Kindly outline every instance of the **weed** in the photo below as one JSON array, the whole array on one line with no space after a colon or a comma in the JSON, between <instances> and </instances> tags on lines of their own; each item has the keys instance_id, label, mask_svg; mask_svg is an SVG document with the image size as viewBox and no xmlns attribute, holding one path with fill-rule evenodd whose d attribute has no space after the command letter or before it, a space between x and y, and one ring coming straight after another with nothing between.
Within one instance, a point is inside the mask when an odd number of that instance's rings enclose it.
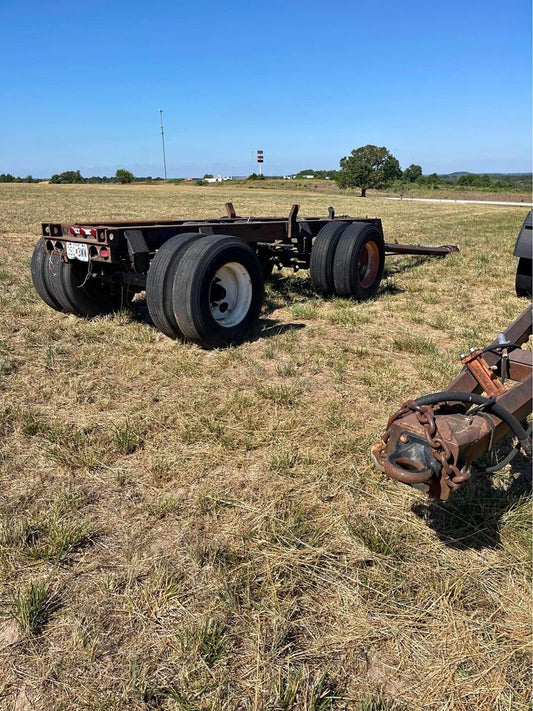
<instances>
[{"instance_id":1,"label":"weed","mask_svg":"<svg viewBox=\"0 0 533 711\"><path fill-rule=\"evenodd\" d=\"M73 522L60 517L53 513L49 516L38 519L30 519L20 523L4 521L0 534L0 545L14 547L18 549L21 554L30 559L47 561L54 563L60 563L67 559L73 552L90 542L94 535L94 531L90 523L85 521Z\"/></svg>"},{"instance_id":2,"label":"weed","mask_svg":"<svg viewBox=\"0 0 533 711\"><path fill-rule=\"evenodd\" d=\"M304 388L298 384L291 385L285 384L267 384L258 387L258 394L264 398L278 405L286 406L290 407L296 405Z\"/></svg>"},{"instance_id":3,"label":"weed","mask_svg":"<svg viewBox=\"0 0 533 711\"><path fill-rule=\"evenodd\" d=\"M114 425L112 429L112 442L115 448L120 454L127 455L133 454L137 449L143 446L144 438L144 433L143 428L140 423L131 421L130 419L126 419L123 423Z\"/></svg>"},{"instance_id":4,"label":"weed","mask_svg":"<svg viewBox=\"0 0 533 711\"><path fill-rule=\"evenodd\" d=\"M386 556L393 556L397 558L401 557L404 549L403 538L402 534L393 529L383 525L379 525L375 522L371 520L365 520L355 523L350 521L346 521L350 533L366 545L369 550L376 554Z\"/></svg>"},{"instance_id":5,"label":"weed","mask_svg":"<svg viewBox=\"0 0 533 711\"><path fill-rule=\"evenodd\" d=\"M439 352L437 346L429 340L423 337L408 336L404 336L399 338L395 338L393 342L394 349L398 351L416 354L432 355L433 356L438 355Z\"/></svg>"},{"instance_id":6,"label":"weed","mask_svg":"<svg viewBox=\"0 0 533 711\"><path fill-rule=\"evenodd\" d=\"M22 631L29 634L37 634L48 621L51 615L58 609L59 603L59 598L57 594L53 593L48 583L43 582L39 583L31 581L12 593L10 600L10 612L19 625Z\"/></svg>"}]
</instances>

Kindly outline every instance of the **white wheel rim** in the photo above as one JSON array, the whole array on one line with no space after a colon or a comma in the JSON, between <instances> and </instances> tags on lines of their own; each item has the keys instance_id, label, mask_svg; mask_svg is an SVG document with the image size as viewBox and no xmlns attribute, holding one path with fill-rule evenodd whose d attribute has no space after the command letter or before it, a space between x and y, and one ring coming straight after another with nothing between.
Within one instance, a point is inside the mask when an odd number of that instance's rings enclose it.
<instances>
[{"instance_id":1,"label":"white wheel rim","mask_svg":"<svg viewBox=\"0 0 533 711\"><path fill-rule=\"evenodd\" d=\"M209 296L211 313L214 319L219 325L229 328L239 324L245 317L250 307L252 299L252 283L249 273L243 265L236 262L231 262L222 266L216 273L211 283Z\"/></svg>"}]
</instances>

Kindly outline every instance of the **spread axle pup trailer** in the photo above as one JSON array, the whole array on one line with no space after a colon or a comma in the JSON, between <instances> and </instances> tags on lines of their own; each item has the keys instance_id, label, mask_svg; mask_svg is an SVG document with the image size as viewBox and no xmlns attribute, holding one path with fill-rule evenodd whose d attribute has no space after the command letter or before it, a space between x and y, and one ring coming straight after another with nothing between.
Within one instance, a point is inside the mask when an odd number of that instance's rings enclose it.
<instances>
[{"instance_id":1,"label":"spread axle pup trailer","mask_svg":"<svg viewBox=\"0 0 533 711\"><path fill-rule=\"evenodd\" d=\"M386 253L443 256L458 249L452 246L429 247L385 243L381 220L377 218L336 217L331 207L327 217L298 217L298 205L293 205L288 217L238 217L231 203L226 203L226 217L202 220L42 223L42 236L34 250L31 267L34 286L42 299L53 309L86 317L92 317L125 307L137 292L145 291L148 310L156 328L171 338L180 338L210 348L241 342L257 322L262 304L264 279L275 267L309 268L311 281L317 293L364 300L375 295L381 281Z\"/></svg>"}]
</instances>

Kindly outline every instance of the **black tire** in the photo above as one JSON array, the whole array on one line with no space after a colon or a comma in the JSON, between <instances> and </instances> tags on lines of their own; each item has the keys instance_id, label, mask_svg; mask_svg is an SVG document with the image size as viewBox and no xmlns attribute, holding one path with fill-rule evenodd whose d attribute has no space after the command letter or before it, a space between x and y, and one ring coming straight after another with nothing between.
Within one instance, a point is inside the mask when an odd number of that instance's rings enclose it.
<instances>
[{"instance_id":1,"label":"black tire","mask_svg":"<svg viewBox=\"0 0 533 711\"><path fill-rule=\"evenodd\" d=\"M213 235L190 244L179 261L174 277L173 290L174 313L179 327L185 338L207 348L212 348L237 343L243 340L257 321L262 306L264 285L261 266L256 254L246 243L234 237L222 235Z\"/></svg>"},{"instance_id":2,"label":"black tire","mask_svg":"<svg viewBox=\"0 0 533 711\"><path fill-rule=\"evenodd\" d=\"M52 255L45 254L44 245L44 240L40 239L36 245L31 260L31 274L33 283L36 290L41 299L49 306L55 310L62 311L63 307L55 295L51 282L52 278L50 271L52 259Z\"/></svg>"},{"instance_id":3,"label":"black tire","mask_svg":"<svg viewBox=\"0 0 533 711\"><path fill-rule=\"evenodd\" d=\"M89 276L90 263L75 260L67 263L61 262L59 270L60 289L63 288L66 307L65 310L76 315L89 318L119 310L124 306L128 306L133 297L133 293L128 291L127 288L107 282L97 277Z\"/></svg>"},{"instance_id":4,"label":"black tire","mask_svg":"<svg viewBox=\"0 0 533 711\"><path fill-rule=\"evenodd\" d=\"M311 252L310 263L310 276L313 287L317 293L327 296L332 295L335 291L333 272L334 257L340 237L347 228L350 223L340 222L332 222L325 225L318 233L313 243Z\"/></svg>"},{"instance_id":5,"label":"black tire","mask_svg":"<svg viewBox=\"0 0 533 711\"><path fill-rule=\"evenodd\" d=\"M183 233L175 236L162 245L151 262L147 277L146 290L146 303L155 327L170 338L183 337L174 314L172 295L174 276L178 264L186 249L193 241L205 236L201 233Z\"/></svg>"},{"instance_id":6,"label":"black tire","mask_svg":"<svg viewBox=\"0 0 533 711\"><path fill-rule=\"evenodd\" d=\"M380 230L371 223L352 223L341 235L335 254L333 268L333 274L335 289L338 296L352 298L359 300L367 299L374 295L378 288L383 273L385 253L383 236Z\"/></svg>"},{"instance_id":7,"label":"black tire","mask_svg":"<svg viewBox=\"0 0 533 711\"><path fill-rule=\"evenodd\" d=\"M59 253L54 252L49 255L46 273L51 292L60 305L63 312L68 313L73 313L71 305L66 295L61 276L64 267L64 263Z\"/></svg>"},{"instance_id":8,"label":"black tire","mask_svg":"<svg viewBox=\"0 0 533 711\"><path fill-rule=\"evenodd\" d=\"M519 258L516 275L515 286L517 296L522 297L527 297L531 298L532 294L532 259L524 257Z\"/></svg>"}]
</instances>

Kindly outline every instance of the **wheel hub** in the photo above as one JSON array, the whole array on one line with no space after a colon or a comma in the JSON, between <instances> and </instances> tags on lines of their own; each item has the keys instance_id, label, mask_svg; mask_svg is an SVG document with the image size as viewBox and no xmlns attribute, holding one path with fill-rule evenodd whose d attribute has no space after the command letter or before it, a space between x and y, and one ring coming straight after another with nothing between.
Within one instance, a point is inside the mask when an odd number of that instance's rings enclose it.
<instances>
[{"instance_id":1,"label":"wheel hub","mask_svg":"<svg viewBox=\"0 0 533 711\"><path fill-rule=\"evenodd\" d=\"M236 262L229 262L221 267L216 273L211 283L209 297L211 313L215 321L222 326L229 328L238 324L244 319L250 307L252 299L252 285L250 275L244 266Z\"/></svg>"}]
</instances>

